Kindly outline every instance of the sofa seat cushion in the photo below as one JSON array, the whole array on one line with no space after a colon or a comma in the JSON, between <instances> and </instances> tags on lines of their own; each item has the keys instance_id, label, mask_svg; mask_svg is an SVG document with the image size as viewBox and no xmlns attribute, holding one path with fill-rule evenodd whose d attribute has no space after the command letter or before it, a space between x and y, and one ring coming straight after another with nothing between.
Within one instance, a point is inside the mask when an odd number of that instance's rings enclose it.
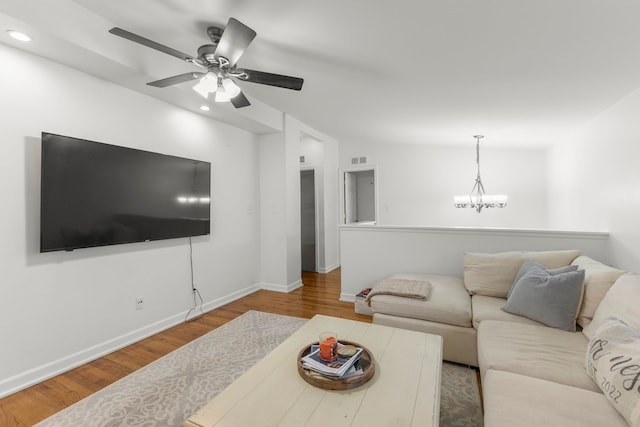
<instances>
[{"instance_id":1,"label":"sofa seat cushion","mask_svg":"<svg viewBox=\"0 0 640 427\"><path fill-rule=\"evenodd\" d=\"M443 359L449 361L465 365L478 366L477 355L477 341L476 337L477 333L476 329L469 327L454 326L442 323L390 315L379 313L373 314L373 323L398 328L418 331L441 336L443 339Z\"/></svg>"},{"instance_id":2,"label":"sofa seat cushion","mask_svg":"<svg viewBox=\"0 0 640 427\"><path fill-rule=\"evenodd\" d=\"M525 375L529 375L567 385L600 392L599 388L587 374L585 368L585 358L588 341L581 332L569 332L543 326L519 323L488 320L480 323L478 330L478 363L483 376L490 369L506 371Z\"/></svg>"},{"instance_id":3,"label":"sofa seat cushion","mask_svg":"<svg viewBox=\"0 0 640 427\"><path fill-rule=\"evenodd\" d=\"M553 426L572 427L599 427L603 426L614 427L629 427L623 417L619 415L603 394L592 391L518 374L503 371L489 370L483 379L484 411L484 427L510 427L514 426L525 427Z\"/></svg>"},{"instance_id":4,"label":"sofa seat cushion","mask_svg":"<svg viewBox=\"0 0 640 427\"><path fill-rule=\"evenodd\" d=\"M395 274L390 278L413 280L424 280L431 283L431 291L427 300L420 300L390 295L376 295L371 298L371 307L374 313L380 313L384 314L430 321L465 327L471 327L471 299L465 287L461 278L446 276L418 274Z\"/></svg>"},{"instance_id":5,"label":"sofa seat cushion","mask_svg":"<svg viewBox=\"0 0 640 427\"><path fill-rule=\"evenodd\" d=\"M522 316L511 314L501 310L507 300L503 298L492 297L480 295L472 295L473 328L478 328L480 323L485 320L500 320L504 321L537 325L542 325L541 323Z\"/></svg>"}]
</instances>

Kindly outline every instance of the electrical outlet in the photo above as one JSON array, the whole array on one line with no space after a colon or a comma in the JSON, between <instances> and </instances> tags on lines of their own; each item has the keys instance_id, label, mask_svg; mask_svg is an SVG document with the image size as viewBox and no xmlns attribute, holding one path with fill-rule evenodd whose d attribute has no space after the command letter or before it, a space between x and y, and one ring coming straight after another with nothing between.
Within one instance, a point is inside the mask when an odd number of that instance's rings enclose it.
<instances>
[{"instance_id":1,"label":"electrical outlet","mask_svg":"<svg viewBox=\"0 0 640 427\"><path fill-rule=\"evenodd\" d=\"M144 308L144 298L142 297L137 297L136 300L136 310L140 310Z\"/></svg>"}]
</instances>

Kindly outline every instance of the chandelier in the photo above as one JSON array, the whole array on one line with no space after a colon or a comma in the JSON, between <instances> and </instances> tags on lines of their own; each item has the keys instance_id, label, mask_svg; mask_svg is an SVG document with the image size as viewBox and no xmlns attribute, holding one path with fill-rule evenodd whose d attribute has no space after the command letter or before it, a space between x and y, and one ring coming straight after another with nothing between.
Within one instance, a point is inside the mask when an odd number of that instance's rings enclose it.
<instances>
[{"instance_id":1,"label":"chandelier","mask_svg":"<svg viewBox=\"0 0 640 427\"><path fill-rule=\"evenodd\" d=\"M502 208L507 205L507 195L489 195L485 194L485 190L481 180L480 172L479 153L479 145L480 139L484 137L483 135L475 135L476 141L476 154L477 174L475 183L472 189L471 194L462 196L454 196L454 204L456 208L471 208L475 209L477 213L481 213L482 208L491 208L495 207Z\"/></svg>"}]
</instances>

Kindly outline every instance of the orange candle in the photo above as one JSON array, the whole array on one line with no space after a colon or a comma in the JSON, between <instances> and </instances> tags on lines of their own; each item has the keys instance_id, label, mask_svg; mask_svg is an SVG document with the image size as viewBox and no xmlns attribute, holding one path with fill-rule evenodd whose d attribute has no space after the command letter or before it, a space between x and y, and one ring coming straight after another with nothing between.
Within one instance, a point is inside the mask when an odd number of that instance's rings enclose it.
<instances>
[{"instance_id":1,"label":"orange candle","mask_svg":"<svg viewBox=\"0 0 640 427\"><path fill-rule=\"evenodd\" d=\"M319 346L319 350L320 358L327 361L331 361L337 359L337 338L332 335L330 336L326 336L320 341Z\"/></svg>"}]
</instances>

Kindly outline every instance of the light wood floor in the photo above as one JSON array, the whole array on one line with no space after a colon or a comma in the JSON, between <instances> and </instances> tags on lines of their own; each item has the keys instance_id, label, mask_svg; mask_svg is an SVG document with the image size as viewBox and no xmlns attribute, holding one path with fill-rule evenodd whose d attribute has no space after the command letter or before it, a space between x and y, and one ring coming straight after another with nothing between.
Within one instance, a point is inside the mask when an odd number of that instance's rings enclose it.
<instances>
[{"instance_id":1,"label":"light wood floor","mask_svg":"<svg viewBox=\"0 0 640 427\"><path fill-rule=\"evenodd\" d=\"M340 290L340 270L336 270L328 274L303 273L303 287L288 294L266 291L259 291L222 307L208 312L201 319L179 325L101 358L0 400L0 426L30 426L94 393L177 348L214 329L250 310L254 310L306 318L310 318L317 313L367 322L371 322L371 317L354 314L353 304L338 301Z\"/></svg>"}]
</instances>

